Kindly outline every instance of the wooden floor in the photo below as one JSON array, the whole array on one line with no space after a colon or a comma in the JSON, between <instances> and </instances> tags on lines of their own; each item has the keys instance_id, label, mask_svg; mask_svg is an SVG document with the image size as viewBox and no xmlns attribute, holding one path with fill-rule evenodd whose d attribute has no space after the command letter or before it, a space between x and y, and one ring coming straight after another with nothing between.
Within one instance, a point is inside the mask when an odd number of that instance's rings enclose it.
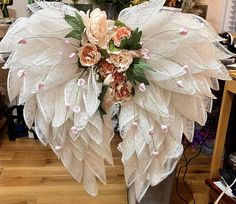
<instances>
[{"instance_id":1,"label":"wooden floor","mask_svg":"<svg viewBox=\"0 0 236 204\"><path fill-rule=\"evenodd\" d=\"M126 189L123 176L123 167L120 160L120 154L116 148L120 140L117 136L112 143L115 167L107 167L107 178L108 184L105 186L99 183L99 195L95 198L91 197L84 191L83 186L74 181L64 168L50 149L41 145L39 141L32 139L18 139L14 142L9 142L6 135L0 135L0 204L126 204L127 202ZM188 173L186 179L189 188L193 193L197 204L206 204L207 188L204 182L205 178L208 177L210 157L201 155L200 157L195 160L190 164ZM188 193L184 187L181 177L180 178L179 189L180 193L189 203L193 203ZM176 196L174 187L170 204L180 204L185 203ZM194 154L196 152L189 150L188 155Z\"/></svg>"},{"instance_id":2,"label":"wooden floor","mask_svg":"<svg viewBox=\"0 0 236 204\"><path fill-rule=\"evenodd\" d=\"M187 190L185 186L183 183L183 176L184 170L182 170L180 176L178 180L178 189L180 195L190 204L194 204L193 200L190 195L189 191L192 192L196 204L207 204L208 202L208 192L209 188L207 187L205 183L205 179L209 177L211 159L211 155L209 156L202 154L200 154L200 156L190 162L186 176L185 180L188 188ZM173 187L171 200L170 204L185 204L185 202L183 201L177 196L176 191L176 179ZM187 158L189 158L194 156L199 152L195 149L190 147L186 152ZM178 167L182 166L185 162L183 158L182 158Z\"/></svg>"}]
</instances>

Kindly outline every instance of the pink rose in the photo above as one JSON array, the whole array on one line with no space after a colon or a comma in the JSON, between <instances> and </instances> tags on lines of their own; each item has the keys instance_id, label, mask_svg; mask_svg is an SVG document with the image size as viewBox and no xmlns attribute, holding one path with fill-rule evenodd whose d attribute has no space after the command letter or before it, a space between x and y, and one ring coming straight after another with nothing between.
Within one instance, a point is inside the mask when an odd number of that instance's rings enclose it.
<instances>
[{"instance_id":1,"label":"pink rose","mask_svg":"<svg viewBox=\"0 0 236 204\"><path fill-rule=\"evenodd\" d=\"M80 60L81 65L84 66L91 66L97 64L101 58L101 55L96 46L91 44L86 44L82 46L79 50L78 56Z\"/></svg>"},{"instance_id":2,"label":"pink rose","mask_svg":"<svg viewBox=\"0 0 236 204\"><path fill-rule=\"evenodd\" d=\"M116 72L113 73L112 76L114 80L115 83L118 84L125 82L126 78L124 74L125 73L121 73L116 71Z\"/></svg>"},{"instance_id":3,"label":"pink rose","mask_svg":"<svg viewBox=\"0 0 236 204\"><path fill-rule=\"evenodd\" d=\"M119 27L112 36L112 40L113 40L115 45L118 47L120 47L121 41L125 38L129 38L131 35L131 30L126 27Z\"/></svg>"},{"instance_id":4,"label":"pink rose","mask_svg":"<svg viewBox=\"0 0 236 204\"><path fill-rule=\"evenodd\" d=\"M119 101L122 100L127 100L131 99L132 95L132 86L130 82L123 82L125 83L118 84L115 88L115 99Z\"/></svg>"},{"instance_id":5,"label":"pink rose","mask_svg":"<svg viewBox=\"0 0 236 204\"><path fill-rule=\"evenodd\" d=\"M99 64L98 67L98 71L100 75L102 78L106 78L107 76L108 75L113 73L116 69L115 65L106 61L105 59L102 59Z\"/></svg>"}]
</instances>

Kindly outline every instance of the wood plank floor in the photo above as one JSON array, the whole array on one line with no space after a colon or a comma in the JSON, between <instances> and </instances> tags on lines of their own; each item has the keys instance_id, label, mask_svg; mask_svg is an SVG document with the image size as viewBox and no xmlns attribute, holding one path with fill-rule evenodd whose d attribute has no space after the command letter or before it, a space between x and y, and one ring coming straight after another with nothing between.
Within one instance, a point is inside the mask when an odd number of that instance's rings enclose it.
<instances>
[{"instance_id":1,"label":"wood plank floor","mask_svg":"<svg viewBox=\"0 0 236 204\"><path fill-rule=\"evenodd\" d=\"M41 145L39 141L32 139L18 139L14 142L9 142L6 135L0 135L0 204L126 204L127 202L126 187L124 183L123 172L123 167L120 158L120 153L116 150L117 145L120 141L119 137L115 137L112 143L112 146L115 166L106 168L108 185L99 184L99 195L95 198L91 197L84 191L83 186L74 181L64 168L50 149ZM208 176L209 170L210 157L202 155L198 158L193 160L189 167L189 170L186 179L189 188L193 193L197 204L202 204L206 203L207 193L208 189L204 183L205 178ZM182 173L180 177L179 188L180 194L190 203L194 203L184 187L181 177L184 175ZM175 188L174 187L171 199L171 204L180 204L185 203L176 196ZM188 155L194 154L196 152L189 150Z\"/></svg>"}]
</instances>

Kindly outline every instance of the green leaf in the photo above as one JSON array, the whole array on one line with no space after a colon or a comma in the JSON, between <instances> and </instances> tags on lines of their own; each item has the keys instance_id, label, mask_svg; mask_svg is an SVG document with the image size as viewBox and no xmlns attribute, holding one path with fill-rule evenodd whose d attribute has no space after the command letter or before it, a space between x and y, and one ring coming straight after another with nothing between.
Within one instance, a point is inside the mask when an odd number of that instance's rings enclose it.
<instances>
[{"instance_id":1,"label":"green leaf","mask_svg":"<svg viewBox=\"0 0 236 204\"><path fill-rule=\"evenodd\" d=\"M120 47L122 49L129 49L130 45L129 44L129 39L128 38L124 38L121 42Z\"/></svg>"},{"instance_id":2,"label":"green leaf","mask_svg":"<svg viewBox=\"0 0 236 204\"><path fill-rule=\"evenodd\" d=\"M141 62L137 64L134 64L134 68L137 69L141 69L142 70L150 68L149 64Z\"/></svg>"},{"instance_id":3,"label":"green leaf","mask_svg":"<svg viewBox=\"0 0 236 204\"><path fill-rule=\"evenodd\" d=\"M131 46L135 47L133 48L136 49L140 49L141 48L140 39L141 41L142 31L138 31L138 29L136 29L136 31L135 35L132 36L134 36Z\"/></svg>"},{"instance_id":4,"label":"green leaf","mask_svg":"<svg viewBox=\"0 0 236 204\"><path fill-rule=\"evenodd\" d=\"M144 85L149 85L149 82L146 77L144 72L145 70L150 68L150 67L143 59L135 58L132 65L130 67L126 72L127 79L133 83L134 85L136 81L142 83L146 84Z\"/></svg>"},{"instance_id":5,"label":"green leaf","mask_svg":"<svg viewBox=\"0 0 236 204\"><path fill-rule=\"evenodd\" d=\"M140 45L140 40L142 35L142 31L138 31L138 28L135 29L135 30L131 32L131 34L130 38L126 38L121 41L121 43L120 48L123 49L134 50L138 50L142 48L141 43Z\"/></svg>"},{"instance_id":6,"label":"green leaf","mask_svg":"<svg viewBox=\"0 0 236 204\"><path fill-rule=\"evenodd\" d=\"M66 22L70 25L71 25L72 28L77 29L79 28L80 30L81 27L78 22L79 22L77 18L73 16L67 15L66 14L64 18Z\"/></svg>"},{"instance_id":7,"label":"green leaf","mask_svg":"<svg viewBox=\"0 0 236 204\"><path fill-rule=\"evenodd\" d=\"M140 70L133 70L133 76L135 80L141 83L145 83L143 84L148 85L150 84L146 77L144 72Z\"/></svg>"},{"instance_id":8,"label":"green leaf","mask_svg":"<svg viewBox=\"0 0 236 204\"><path fill-rule=\"evenodd\" d=\"M78 20L78 25L83 28L85 28L82 18L78 12L75 12L75 15Z\"/></svg>"},{"instance_id":9,"label":"green leaf","mask_svg":"<svg viewBox=\"0 0 236 204\"><path fill-rule=\"evenodd\" d=\"M70 33L65 36L65 38L73 38L79 40L81 40L83 32L84 31L77 29L79 30L74 30L70 32Z\"/></svg>"},{"instance_id":10,"label":"green leaf","mask_svg":"<svg viewBox=\"0 0 236 204\"><path fill-rule=\"evenodd\" d=\"M106 49L101 49L100 52L101 52L101 56L104 58L108 58L109 56L109 55Z\"/></svg>"},{"instance_id":11,"label":"green leaf","mask_svg":"<svg viewBox=\"0 0 236 204\"><path fill-rule=\"evenodd\" d=\"M118 20L116 20L114 24L115 26L120 27L126 27L126 25L120 21Z\"/></svg>"},{"instance_id":12,"label":"green leaf","mask_svg":"<svg viewBox=\"0 0 236 204\"><path fill-rule=\"evenodd\" d=\"M112 52L119 52L121 49L115 46L114 43L110 43L109 46L109 51Z\"/></svg>"},{"instance_id":13,"label":"green leaf","mask_svg":"<svg viewBox=\"0 0 236 204\"><path fill-rule=\"evenodd\" d=\"M135 84L135 79L133 75L133 69L132 71L131 66L126 72L126 76L128 81L130 81L134 86Z\"/></svg>"},{"instance_id":14,"label":"green leaf","mask_svg":"<svg viewBox=\"0 0 236 204\"><path fill-rule=\"evenodd\" d=\"M65 20L73 29L73 31L69 33L66 37L66 38L71 37L76 39L81 40L82 35L85 27L82 20L81 15L80 17L79 13L75 12L75 16L65 15L64 20L65 18Z\"/></svg>"}]
</instances>

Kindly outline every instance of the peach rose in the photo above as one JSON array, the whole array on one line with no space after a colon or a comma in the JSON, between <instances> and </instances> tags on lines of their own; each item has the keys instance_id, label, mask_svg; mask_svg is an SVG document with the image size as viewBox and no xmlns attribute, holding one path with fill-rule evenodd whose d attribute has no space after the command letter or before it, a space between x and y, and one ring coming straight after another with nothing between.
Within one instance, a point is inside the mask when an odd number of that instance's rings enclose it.
<instances>
[{"instance_id":1,"label":"peach rose","mask_svg":"<svg viewBox=\"0 0 236 204\"><path fill-rule=\"evenodd\" d=\"M80 60L81 65L84 66L91 66L97 64L101 58L101 55L96 46L91 44L86 44L82 46L79 50L78 56Z\"/></svg>"},{"instance_id":2,"label":"peach rose","mask_svg":"<svg viewBox=\"0 0 236 204\"><path fill-rule=\"evenodd\" d=\"M132 52L126 51L121 51L120 53L116 54L111 54L109 60L108 58L109 63L113 63L116 67L119 67L119 72L126 71L132 63L133 61L133 56Z\"/></svg>"},{"instance_id":3,"label":"peach rose","mask_svg":"<svg viewBox=\"0 0 236 204\"><path fill-rule=\"evenodd\" d=\"M106 78L108 76L106 75L112 74L115 70L116 68L114 64L108 62L104 59L102 59L99 64L98 67L98 71L100 75L102 78Z\"/></svg>"},{"instance_id":4,"label":"peach rose","mask_svg":"<svg viewBox=\"0 0 236 204\"><path fill-rule=\"evenodd\" d=\"M84 24L86 28L86 30L85 32L87 36L88 41L92 44L98 45L98 46L102 48L106 48L107 47L107 43L109 39L108 34L109 28L113 26L114 25L114 21L107 20L107 16L105 11L102 11L98 8L97 8L90 13L90 15L86 14L85 13L81 11L80 14L82 18Z\"/></svg>"},{"instance_id":5,"label":"peach rose","mask_svg":"<svg viewBox=\"0 0 236 204\"><path fill-rule=\"evenodd\" d=\"M132 95L132 86L130 82L123 82L125 83L118 84L115 88L115 99L119 101L122 100L127 100L131 99Z\"/></svg>"},{"instance_id":6,"label":"peach rose","mask_svg":"<svg viewBox=\"0 0 236 204\"><path fill-rule=\"evenodd\" d=\"M113 40L115 45L118 47L120 47L121 41L125 38L129 38L131 35L131 30L126 27L119 27L112 36L112 40Z\"/></svg>"}]
</instances>

